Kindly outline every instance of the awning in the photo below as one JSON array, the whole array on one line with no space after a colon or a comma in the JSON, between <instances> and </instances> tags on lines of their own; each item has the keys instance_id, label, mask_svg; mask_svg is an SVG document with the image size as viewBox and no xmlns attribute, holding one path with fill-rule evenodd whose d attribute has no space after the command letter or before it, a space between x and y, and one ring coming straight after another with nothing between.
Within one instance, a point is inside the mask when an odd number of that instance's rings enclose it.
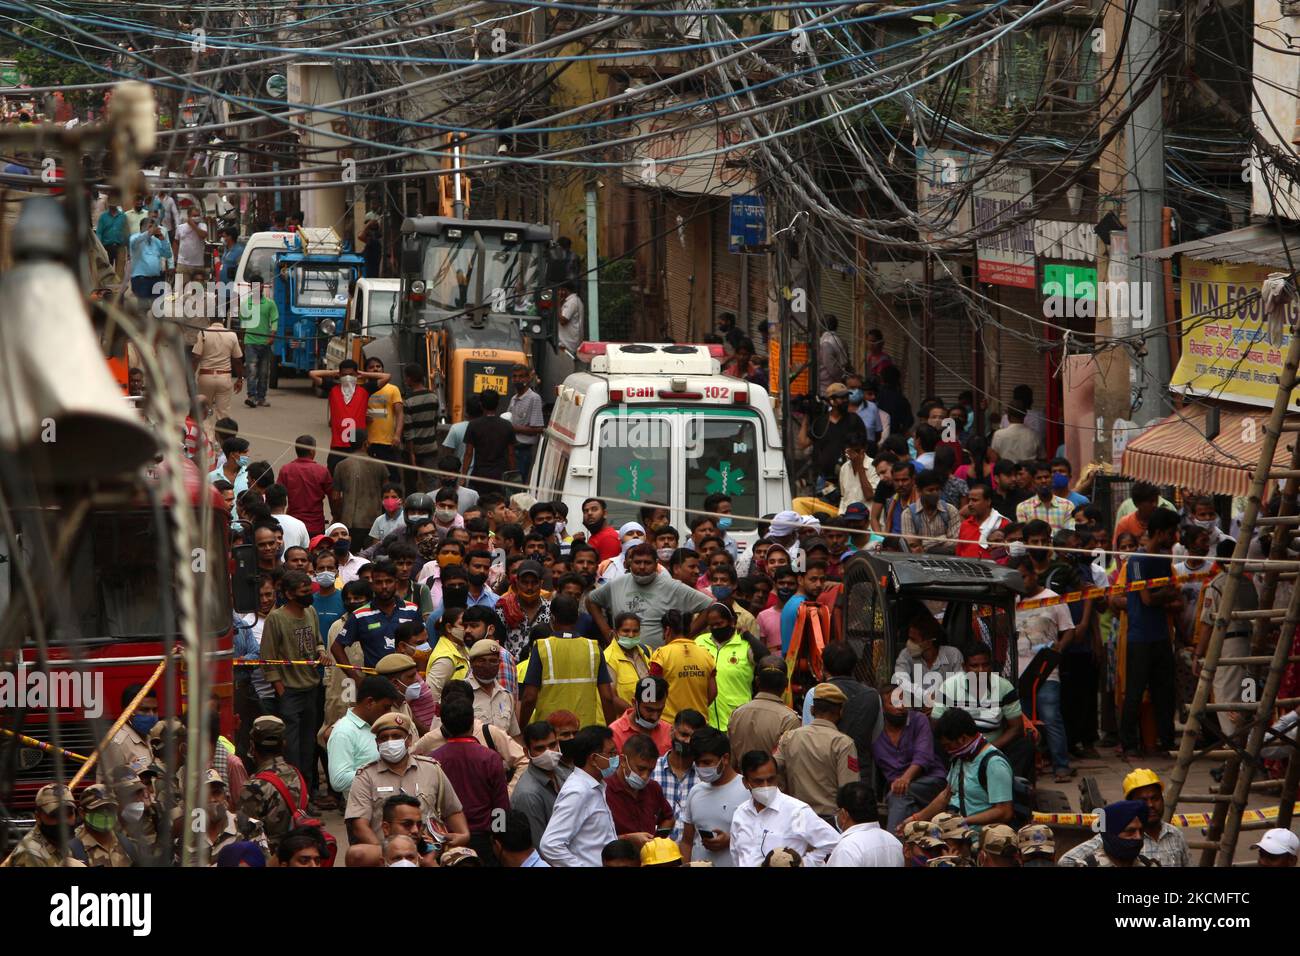
<instances>
[{"instance_id":1,"label":"awning","mask_svg":"<svg viewBox=\"0 0 1300 956\"><path fill-rule=\"evenodd\" d=\"M1256 225L1196 239L1144 253L1141 257L1159 260L1171 259L1179 255L1207 262L1262 265L1289 271L1291 258L1300 258L1300 232L1285 230L1280 231L1276 225Z\"/></svg>"},{"instance_id":2,"label":"awning","mask_svg":"<svg viewBox=\"0 0 1300 956\"><path fill-rule=\"evenodd\" d=\"M1182 409L1151 426L1139 436L1130 440L1123 453L1119 471L1122 475L1156 484L1186 488L1198 493L1243 496L1247 494L1265 436L1266 411L1253 412L1226 407L1221 407L1219 435L1211 442L1204 438L1208 408L1203 404ZM1289 467L1295 436L1287 432L1274 453L1274 466L1281 468Z\"/></svg>"}]
</instances>

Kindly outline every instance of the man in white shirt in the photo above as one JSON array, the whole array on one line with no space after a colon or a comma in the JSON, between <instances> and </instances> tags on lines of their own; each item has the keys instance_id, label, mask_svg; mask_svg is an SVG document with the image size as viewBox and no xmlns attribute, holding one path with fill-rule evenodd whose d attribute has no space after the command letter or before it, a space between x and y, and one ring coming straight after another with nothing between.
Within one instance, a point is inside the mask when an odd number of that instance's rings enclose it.
<instances>
[{"instance_id":1,"label":"man in white shirt","mask_svg":"<svg viewBox=\"0 0 1300 956\"><path fill-rule=\"evenodd\" d=\"M311 536L304 522L287 513L288 503L288 493L286 487L276 482L267 492L266 499L267 507L271 510L273 518L282 529L285 549L296 546L309 549Z\"/></svg>"},{"instance_id":2,"label":"man in white shirt","mask_svg":"<svg viewBox=\"0 0 1300 956\"><path fill-rule=\"evenodd\" d=\"M573 759L574 769L557 795L551 817L538 847L539 854L551 867L598 867L602 865L601 853L606 845L618 838L605 795L605 780L618 771L619 761L612 732L605 726L590 726L580 730L564 750Z\"/></svg>"},{"instance_id":3,"label":"man in white shirt","mask_svg":"<svg viewBox=\"0 0 1300 956\"><path fill-rule=\"evenodd\" d=\"M560 310L558 336L560 346L575 354L582 343L586 330L584 305L571 284L565 283L558 288L564 297Z\"/></svg>"},{"instance_id":4,"label":"man in white shirt","mask_svg":"<svg viewBox=\"0 0 1300 956\"><path fill-rule=\"evenodd\" d=\"M199 208L191 206L188 211L187 219L177 227L175 234L177 246L177 271L183 283L192 280L201 281L206 278L207 265L206 244L208 233L207 225L201 220Z\"/></svg>"},{"instance_id":5,"label":"man in white shirt","mask_svg":"<svg viewBox=\"0 0 1300 956\"><path fill-rule=\"evenodd\" d=\"M759 867L770 850L781 848L793 850L803 858L806 866L821 866L838 842L838 834L804 802L784 794L778 788L778 767L770 753L754 750L742 756L741 767L744 785L750 792L750 798L734 812L730 837L731 854L736 867Z\"/></svg>"},{"instance_id":6,"label":"man in white shirt","mask_svg":"<svg viewBox=\"0 0 1300 956\"><path fill-rule=\"evenodd\" d=\"M1046 647L1061 653L1075 636L1075 625L1068 607L1063 603L1025 610L1019 610L1021 604L1057 597L1057 592L1040 586L1038 573L1031 555L1025 555L1010 562L1010 567L1020 570L1026 587L1026 597L1019 600L1015 623L1018 636L1017 651L1019 670L1022 676L1034 657ZM1070 765L1066 734L1060 705L1061 691L1059 667L1052 670L1038 685L1035 706L1037 715L1043 726L1056 776L1055 782L1068 782L1073 775Z\"/></svg>"},{"instance_id":7,"label":"man in white shirt","mask_svg":"<svg viewBox=\"0 0 1300 956\"><path fill-rule=\"evenodd\" d=\"M732 766L730 741L727 735L710 727L704 727L695 732L690 743L698 783L687 794L681 817L683 828L680 847L684 864L696 860L708 860L716 867L731 867L735 865L730 850L730 833L736 809L749 800L749 792L740 776Z\"/></svg>"},{"instance_id":8,"label":"man in white shirt","mask_svg":"<svg viewBox=\"0 0 1300 956\"><path fill-rule=\"evenodd\" d=\"M875 795L870 785L861 781L844 784L838 791L836 823L841 832L841 839L825 865L833 867L904 867L903 845L896 837L880 827Z\"/></svg>"}]
</instances>

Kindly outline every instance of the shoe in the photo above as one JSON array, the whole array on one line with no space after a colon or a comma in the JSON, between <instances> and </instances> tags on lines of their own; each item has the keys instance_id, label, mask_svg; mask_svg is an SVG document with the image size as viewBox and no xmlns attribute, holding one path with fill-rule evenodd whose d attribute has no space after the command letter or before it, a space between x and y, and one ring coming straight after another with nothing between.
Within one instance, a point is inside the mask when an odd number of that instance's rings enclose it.
<instances>
[{"instance_id":1,"label":"shoe","mask_svg":"<svg viewBox=\"0 0 1300 956\"><path fill-rule=\"evenodd\" d=\"M257 403L253 400L247 398L243 401L246 406L251 408L256 406Z\"/></svg>"},{"instance_id":2,"label":"shoe","mask_svg":"<svg viewBox=\"0 0 1300 956\"><path fill-rule=\"evenodd\" d=\"M255 404L259 407L269 407L269 402L264 399L261 399Z\"/></svg>"}]
</instances>

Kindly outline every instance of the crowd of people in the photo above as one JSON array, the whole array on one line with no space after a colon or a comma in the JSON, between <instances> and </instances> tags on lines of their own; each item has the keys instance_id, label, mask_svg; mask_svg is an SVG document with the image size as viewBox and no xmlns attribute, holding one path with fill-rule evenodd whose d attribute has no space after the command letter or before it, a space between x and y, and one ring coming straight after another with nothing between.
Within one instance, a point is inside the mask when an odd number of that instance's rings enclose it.
<instances>
[{"instance_id":1,"label":"crowd of people","mask_svg":"<svg viewBox=\"0 0 1300 956\"><path fill-rule=\"evenodd\" d=\"M419 375L404 374L400 389L375 359L330 374L331 445L324 465L310 436L296 439L296 458L279 469L248 458L249 443L228 415L186 434L189 454L207 441L212 481L231 507L233 540L255 547L260 607L236 622L235 735L215 738L207 772L209 852L215 865L317 865L343 853L347 866L1189 866L1183 833L1163 820L1163 783L1153 770L1137 766L1124 778L1123 799L1103 808L1096 837L1058 856L1052 829L1032 821L1024 788L1042 772L1064 784L1104 747L1132 763L1167 760L1217 612L1236 525L1211 497L1138 483L1113 515L1094 506L1066 456L1044 456L1045 422L1023 387L989 435L979 429L971 396L926 399L914 416L879 332L871 333L864 375L822 345L830 371L800 430L815 477L788 510L762 516L752 545L730 536L732 500L717 493L679 530L663 505L644 505L636 521L610 526L605 501L589 497L576 515L561 501L538 500L503 483L528 455L545 421L527 369L516 375L511 401L485 390L466 424L438 440L423 409ZM963 556L1018 570L1024 583L1012 669L985 641L951 647L935 607L907 620L891 682L881 684L846 635L844 574L860 551ZM175 856L180 824L159 803L169 781L158 760L172 727L149 697L118 735L99 784L78 795L43 790L35 837L47 859L116 865ZM1257 843L1261 864L1295 865L1295 834L1275 829ZM1060 594L1175 575L1181 579L1159 587L1063 603ZM1216 701L1241 701L1244 668L1215 673ZM320 819L341 810L348 846L337 848ZM1206 733L1235 734L1240 715L1226 710ZM78 825L76 847L60 844L60 815ZM1258 607L1253 584L1237 595L1236 609ZM747 368L741 337L723 340ZM1234 624L1229 641L1247 641L1247 626Z\"/></svg>"}]
</instances>

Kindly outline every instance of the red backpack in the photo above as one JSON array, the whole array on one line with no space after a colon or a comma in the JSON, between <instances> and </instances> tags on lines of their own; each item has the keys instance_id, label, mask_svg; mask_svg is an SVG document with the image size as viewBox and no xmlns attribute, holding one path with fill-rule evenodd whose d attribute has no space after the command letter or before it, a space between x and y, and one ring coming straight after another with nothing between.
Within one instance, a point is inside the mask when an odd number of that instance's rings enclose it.
<instances>
[{"instance_id":1,"label":"red backpack","mask_svg":"<svg viewBox=\"0 0 1300 956\"><path fill-rule=\"evenodd\" d=\"M335 837L328 832L320 819L307 814L308 799L308 786L300 771L294 768L300 781L301 806L296 806L290 791L279 775L272 771L263 771L256 774L255 779L264 780L273 786L291 810L293 827L314 827L320 830L326 845L326 854L321 866L332 867L336 859L338 846Z\"/></svg>"}]
</instances>

